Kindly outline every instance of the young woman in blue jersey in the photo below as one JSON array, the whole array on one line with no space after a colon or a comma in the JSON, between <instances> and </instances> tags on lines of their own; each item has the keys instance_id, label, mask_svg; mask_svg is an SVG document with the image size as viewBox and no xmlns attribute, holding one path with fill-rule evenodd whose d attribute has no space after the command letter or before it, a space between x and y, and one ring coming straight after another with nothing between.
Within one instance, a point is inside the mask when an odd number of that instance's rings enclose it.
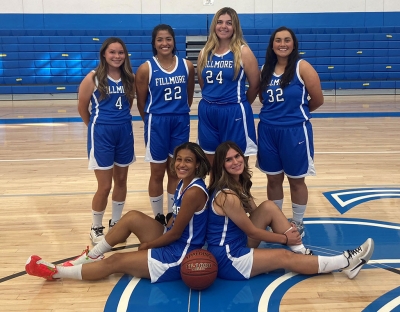
<instances>
[{"instance_id":1,"label":"young woman in blue jersey","mask_svg":"<svg viewBox=\"0 0 400 312\"><path fill-rule=\"evenodd\" d=\"M293 216L290 220L295 224L302 236L305 234L303 220L308 199L308 190L304 180L306 176L315 175L314 160L313 132L310 120L311 116L310 112L314 111L322 105L324 100L318 75L312 66L306 60L300 60L297 39L293 31L285 27L280 27L271 35L266 54L266 60L261 72L260 98L262 105L258 127L258 144L257 167L263 172L267 174L267 193L268 199L273 200L282 210L283 200L283 188L284 174L289 179Z\"/></svg>"},{"instance_id":2,"label":"young woman in blue jersey","mask_svg":"<svg viewBox=\"0 0 400 312\"><path fill-rule=\"evenodd\" d=\"M168 179L167 185L168 203L168 212L171 212L173 201L173 193L179 179L169 170L171 160L175 147L189 140L190 120L189 114L194 92L194 67L191 62L176 55L175 34L170 25L160 24L153 29L152 36L152 44L154 57L142 64L136 74L137 106L144 123L144 136L146 147L145 161L150 162L151 171L148 188L152 210L155 216L163 214L164 191L163 186L163 181L166 171Z\"/></svg>"},{"instance_id":3,"label":"young woman in blue jersey","mask_svg":"<svg viewBox=\"0 0 400 312\"><path fill-rule=\"evenodd\" d=\"M235 10L225 6L215 14L210 27L210 34L204 48L200 52L197 63L197 74L202 93L202 98L198 107L198 142L207 155L212 164L215 150L220 143L229 140L236 142L244 152L246 156L255 155L257 151L255 125L251 106L257 95L259 88L260 76L257 61L253 53L244 40L238 16ZM248 87L246 92L246 82Z\"/></svg>"},{"instance_id":4,"label":"young woman in blue jersey","mask_svg":"<svg viewBox=\"0 0 400 312\"><path fill-rule=\"evenodd\" d=\"M357 275L363 265L368 262L372 255L374 248L374 242L370 238L360 246L353 250L344 251L343 254L331 257L321 256L314 256L302 245L300 235L296 228L291 225L278 207L271 201L265 201L256 207L250 190L252 185L250 172L247 160L237 144L228 141L223 143L216 149L214 162L212 167L213 175L210 179L207 235L208 249L215 257L218 263L218 276L223 279L240 280L248 279L257 275L281 268L295 272L305 274L327 273L336 270L341 270L351 279ZM291 251L281 248L257 248L261 241L283 244L288 246ZM273 232L266 231L267 226L271 227Z\"/></svg>"},{"instance_id":5,"label":"young woman in blue jersey","mask_svg":"<svg viewBox=\"0 0 400 312\"><path fill-rule=\"evenodd\" d=\"M87 250L74 260L67 262L62 265L56 266L43 260L38 256L30 256L25 267L28 274L48 279L65 278L71 278L87 280L97 280L114 273L123 273L142 278L149 278L153 282L161 282L180 279L180 265L187 253L195 249L202 248L205 242L208 212L207 208L208 195L204 179L210 169L210 165L204 153L196 143L186 142L175 149L172 162L173 170L180 180L174 195L173 215L166 226L162 226L159 222L139 211L131 211L124 215L121 219L105 237L91 251ZM116 253L103 260L103 254L111 250L112 246L125 241L131 233L135 234L141 243L138 251L122 253Z\"/></svg>"},{"instance_id":6,"label":"young woman in blue jersey","mask_svg":"<svg viewBox=\"0 0 400 312\"><path fill-rule=\"evenodd\" d=\"M121 39L112 37L105 40L99 52L100 61L98 67L84 78L79 88L78 111L83 121L88 127L87 145L89 161L89 169L94 170L98 185L97 190L92 201L92 222L90 237L94 244L98 243L104 236L103 231L104 227L102 222L113 180L114 184L112 195L112 217L109 221L109 229L121 218L127 192L127 178L129 165L135 161L134 148L134 141L131 116L130 110L135 96L134 76L125 44Z\"/></svg>"}]
</instances>

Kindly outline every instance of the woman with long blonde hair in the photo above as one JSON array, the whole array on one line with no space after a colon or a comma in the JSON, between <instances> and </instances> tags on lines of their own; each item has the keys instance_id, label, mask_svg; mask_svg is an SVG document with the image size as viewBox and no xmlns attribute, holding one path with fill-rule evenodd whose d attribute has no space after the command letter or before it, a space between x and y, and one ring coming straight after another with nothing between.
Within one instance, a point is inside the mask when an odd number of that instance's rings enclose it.
<instances>
[{"instance_id":1,"label":"woman with long blonde hair","mask_svg":"<svg viewBox=\"0 0 400 312\"><path fill-rule=\"evenodd\" d=\"M199 104L198 111L199 120L198 125L198 141L211 163L213 162L215 150L220 143L229 140L236 142L244 152L246 156L255 155L257 151L255 125L251 105L257 96L260 81L259 70L256 58L244 39L238 16L235 10L225 6L215 14L211 24L209 37L205 46L201 51L198 58L197 67L198 80L202 91L202 98Z\"/></svg>"}]
</instances>

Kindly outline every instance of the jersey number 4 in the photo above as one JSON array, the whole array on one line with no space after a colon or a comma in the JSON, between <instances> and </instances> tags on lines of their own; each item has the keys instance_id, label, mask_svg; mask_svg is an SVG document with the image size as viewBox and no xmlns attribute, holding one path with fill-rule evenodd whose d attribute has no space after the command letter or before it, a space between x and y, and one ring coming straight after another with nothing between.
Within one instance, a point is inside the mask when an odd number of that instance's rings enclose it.
<instances>
[{"instance_id":1,"label":"jersey number 4","mask_svg":"<svg viewBox=\"0 0 400 312\"><path fill-rule=\"evenodd\" d=\"M122 108L122 101L121 97L119 97L115 105L120 111Z\"/></svg>"}]
</instances>

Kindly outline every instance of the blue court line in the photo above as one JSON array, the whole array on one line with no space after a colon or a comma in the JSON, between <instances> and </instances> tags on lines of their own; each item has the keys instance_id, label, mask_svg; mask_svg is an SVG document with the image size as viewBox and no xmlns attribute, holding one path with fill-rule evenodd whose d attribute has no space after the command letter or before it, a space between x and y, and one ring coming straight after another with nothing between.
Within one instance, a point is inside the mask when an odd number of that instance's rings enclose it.
<instances>
[{"instance_id":1,"label":"blue court line","mask_svg":"<svg viewBox=\"0 0 400 312\"><path fill-rule=\"evenodd\" d=\"M400 297L400 287L398 287L386 293L374 301L369 304L363 311L365 312L370 311L377 311L393 300L396 300L396 298ZM395 308L397 312L399 307L399 305ZM399 300L396 301L399 302Z\"/></svg>"},{"instance_id":2,"label":"blue court line","mask_svg":"<svg viewBox=\"0 0 400 312\"><path fill-rule=\"evenodd\" d=\"M342 112L338 113L313 113L312 116L314 118L356 118L389 117L400 117L400 112ZM0 124L15 124L38 123L61 123L78 122L82 122L82 119L79 117L56 117L54 118L20 118L0 119ZM132 116L132 121L142 121L141 116ZM192 120L198 120L198 115L191 115L190 118ZM259 118L259 114L254 114L254 118L257 119Z\"/></svg>"}]
</instances>

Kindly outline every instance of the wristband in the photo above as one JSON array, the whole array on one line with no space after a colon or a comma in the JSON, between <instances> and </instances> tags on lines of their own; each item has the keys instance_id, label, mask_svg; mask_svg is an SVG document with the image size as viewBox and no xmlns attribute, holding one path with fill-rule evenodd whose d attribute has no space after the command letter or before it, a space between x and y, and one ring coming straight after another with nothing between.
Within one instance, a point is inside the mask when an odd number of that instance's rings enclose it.
<instances>
[{"instance_id":1,"label":"wristband","mask_svg":"<svg viewBox=\"0 0 400 312\"><path fill-rule=\"evenodd\" d=\"M284 245L287 245L288 241L288 237L287 237L286 233L282 234L285 235L286 239L286 243L285 241Z\"/></svg>"}]
</instances>

